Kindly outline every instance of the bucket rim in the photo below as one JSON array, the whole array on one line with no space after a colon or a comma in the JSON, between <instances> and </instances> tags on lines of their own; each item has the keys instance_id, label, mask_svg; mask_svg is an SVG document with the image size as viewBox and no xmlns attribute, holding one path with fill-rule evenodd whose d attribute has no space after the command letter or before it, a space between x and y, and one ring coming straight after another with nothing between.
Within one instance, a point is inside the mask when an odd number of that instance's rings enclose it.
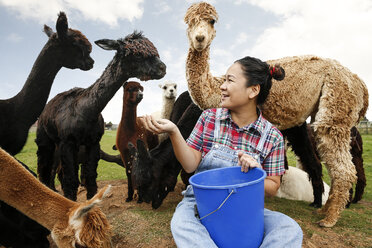
<instances>
[{"instance_id":1,"label":"bucket rim","mask_svg":"<svg viewBox=\"0 0 372 248\"><path fill-rule=\"evenodd\" d=\"M237 169L241 170L241 166L234 166L230 167L219 168L208 170L195 174L189 178L189 183L194 187L200 188L203 189L227 189L238 188L256 184L265 179L267 175L265 170L261 168L256 167L250 170L258 170L262 172L262 176L259 178L255 180L247 182L237 184L221 185L215 186L198 184L193 181L197 176L203 174L208 173L211 171L223 170L232 169Z\"/></svg>"}]
</instances>

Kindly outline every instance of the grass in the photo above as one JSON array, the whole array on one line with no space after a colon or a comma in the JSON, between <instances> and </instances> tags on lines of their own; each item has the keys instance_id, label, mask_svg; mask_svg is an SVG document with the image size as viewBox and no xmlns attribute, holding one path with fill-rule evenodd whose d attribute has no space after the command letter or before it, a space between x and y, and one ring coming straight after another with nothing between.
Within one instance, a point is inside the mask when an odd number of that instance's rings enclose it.
<instances>
[{"instance_id":1,"label":"grass","mask_svg":"<svg viewBox=\"0 0 372 248\"><path fill-rule=\"evenodd\" d=\"M372 176L372 135L362 135L364 153L363 151L364 166L367 182L362 201L357 204L352 204L350 208L343 211L339 220L335 226L331 229L323 229L318 227L315 223L323 217L315 213L314 208L310 207L306 202L286 200L274 197L265 200L265 206L270 209L282 212L294 218L301 226L306 237L310 238L315 234L328 240L331 232L342 236L342 241L346 246L353 247L372 247L372 239L363 237L372 237L372 184L371 180ZM174 209L176 203L174 201L173 205L166 206L167 210L163 213L149 209L145 210L140 207L133 207L129 212L119 214L136 214L139 218L147 221L148 225L145 231L149 239L158 239L165 236L169 236L169 221ZM24 148L16 157L28 165L36 173L37 159L36 153L37 147L34 141L35 137L35 133L31 132ZM98 167L98 180L114 180L126 178L124 169L113 163L108 163L101 160ZM111 154L118 154L118 152L112 150L112 146L115 142L116 131L106 131L101 141L101 148L105 151ZM130 226L136 223L121 223L117 222L115 226L120 229L124 224L127 235L134 235L131 230ZM295 167L296 159L292 151L288 151L289 164ZM329 184L330 180L324 165L323 167L324 180ZM143 242L148 242L147 238ZM57 179L56 183L59 183Z\"/></svg>"}]
</instances>

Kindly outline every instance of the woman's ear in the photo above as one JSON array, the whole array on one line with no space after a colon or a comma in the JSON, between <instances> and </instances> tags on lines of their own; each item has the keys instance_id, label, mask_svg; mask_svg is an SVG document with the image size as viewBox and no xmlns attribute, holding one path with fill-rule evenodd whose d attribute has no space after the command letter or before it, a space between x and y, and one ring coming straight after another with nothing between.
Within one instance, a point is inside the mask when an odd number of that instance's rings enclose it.
<instances>
[{"instance_id":1,"label":"woman's ear","mask_svg":"<svg viewBox=\"0 0 372 248\"><path fill-rule=\"evenodd\" d=\"M256 97L256 95L257 97L260 91L260 85L258 84L256 85L250 86L251 90L249 94L249 98L252 99Z\"/></svg>"}]
</instances>

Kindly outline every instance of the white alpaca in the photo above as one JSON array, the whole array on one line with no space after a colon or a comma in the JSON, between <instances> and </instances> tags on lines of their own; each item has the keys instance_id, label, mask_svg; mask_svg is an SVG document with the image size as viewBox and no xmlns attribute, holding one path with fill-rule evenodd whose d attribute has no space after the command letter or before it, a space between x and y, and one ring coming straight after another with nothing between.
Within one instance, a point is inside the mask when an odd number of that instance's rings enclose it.
<instances>
[{"instance_id":1,"label":"white alpaca","mask_svg":"<svg viewBox=\"0 0 372 248\"><path fill-rule=\"evenodd\" d=\"M298 168L289 165L289 168L282 177L282 181L279 189L276 195L277 197L284 198L292 200L299 200L309 202L313 202L314 200L313 192L313 188L308 175L306 172ZM329 194L330 187L323 181L324 187L324 192L322 196L322 204L324 205L328 198Z\"/></svg>"},{"instance_id":2,"label":"white alpaca","mask_svg":"<svg viewBox=\"0 0 372 248\"><path fill-rule=\"evenodd\" d=\"M169 82L171 81L167 81L158 85L163 90L162 97L162 109L160 112L158 111L151 114L155 119L170 119L170 116L173 109L174 103L176 99L177 95L177 83ZM158 135L159 143L166 139L168 137L166 133Z\"/></svg>"}]
</instances>

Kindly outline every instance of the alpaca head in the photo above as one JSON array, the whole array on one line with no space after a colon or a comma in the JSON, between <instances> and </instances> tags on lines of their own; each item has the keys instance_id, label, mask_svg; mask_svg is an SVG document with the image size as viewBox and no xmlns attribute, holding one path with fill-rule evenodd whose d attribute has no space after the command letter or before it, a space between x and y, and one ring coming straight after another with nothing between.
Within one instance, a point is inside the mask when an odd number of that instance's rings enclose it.
<instances>
[{"instance_id":1,"label":"alpaca head","mask_svg":"<svg viewBox=\"0 0 372 248\"><path fill-rule=\"evenodd\" d=\"M91 199L83 203L78 204L70 210L68 218L68 226L56 224L52 230L51 235L58 247L75 248L83 248L87 247L94 248L108 248L112 247L111 240L111 227L105 215L96 205L109 193L111 185L108 185L102 189Z\"/></svg>"},{"instance_id":2,"label":"alpaca head","mask_svg":"<svg viewBox=\"0 0 372 248\"><path fill-rule=\"evenodd\" d=\"M57 33L53 32L53 30L48 26L44 24L44 32L48 35L49 39L47 46L51 46L56 48L58 52L56 52L58 58L56 58L61 64L61 66L71 69L75 69L78 68L82 70L89 70L93 68L94 60L90 56L92 48L91 44L85 36L79 31L68 28L68 24L66 15L64 12L60 12L57 20L56 27Z\"/></svg>"},{"instance_id":3,"label":"alpaca head","mask_svg":"<svg viewBox=\"0 0 372 248\"><path fill-rule=\"evenodd\" d=\"M117 52L114 59L127 78L136 77L143 81L162 78L166 72L166 65L161 61L157 50L151 41L144 37L141 32L136 32L135 32L127 36L123 39L114 40L104 39L96 41L95 42L98 46L106 50L116 50Z\"/></svg>"},{"instance_id":4,"label":"alpaca head","mask_svg":"<svg viewBox=\"0 0 372 248\"><path fill-rule=\"evenodd\" d=\"M125 82L123 86L124 93L123 98L123 102L126 104L134 105L136 106L143 98L143 93L144 89L140 84L140 83L133 81L128 81L130 82Z\"/></svg>"},{"instance_id":5,"label":"alpaca head","mask_svg":"<svg viewBox=\"0 0 372 248\"><path fill-rule=\"evenodd\" d=\"M187 32L188 40L189 38L190 47L199 52L205 49L209 46L216 35L216 32L214 28L214 24L218 19L218 15L214 7L210 4L203 2L193 4L189 7L184 18L185 23L188 25Z\"/></svg>"},{"instance_id":6,"label":"alpaca head","mask_svg":"<svg viewBox=\"0 0 372 248\"><path fill-rule=\"evenodd\" d=\"M175 99L177 95L177 84L172 82L171 82L168 81L161 84L159 84L159 86L163 91L163 97L167 98L168 99Z\"/></svg>"}]
</instances>

